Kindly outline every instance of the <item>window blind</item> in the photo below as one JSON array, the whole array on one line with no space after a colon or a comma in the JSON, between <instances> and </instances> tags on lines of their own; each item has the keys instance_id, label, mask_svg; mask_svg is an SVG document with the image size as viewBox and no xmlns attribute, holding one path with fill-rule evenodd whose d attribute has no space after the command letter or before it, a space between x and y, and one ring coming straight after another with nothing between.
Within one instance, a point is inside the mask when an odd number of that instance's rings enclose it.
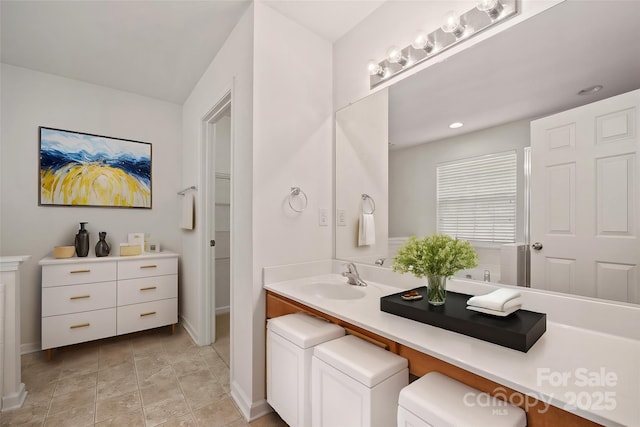
<instances>
[{"instance_id":1,"label":"window blind","mask_svg":"<svg viewBox=\"0 0 640 427\"><path fill-rule=\"evenodd\" d=\"M511 151L467 159L439 165L437 169L437 226L438 232L462 239L481 242L510 243L515 242L517 177L517 156L515 151Z\"/></svg>"}]
</instances>

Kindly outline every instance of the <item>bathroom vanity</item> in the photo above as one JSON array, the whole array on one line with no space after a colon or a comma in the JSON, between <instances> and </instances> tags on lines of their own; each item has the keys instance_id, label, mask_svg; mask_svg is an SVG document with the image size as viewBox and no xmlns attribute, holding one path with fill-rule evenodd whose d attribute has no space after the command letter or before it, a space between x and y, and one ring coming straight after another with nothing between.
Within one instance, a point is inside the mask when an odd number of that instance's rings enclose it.
<instances>
[{"instance_id":1,"label":"bathroom vanity","mask_svg":"<svg viewBox=\"0 0 640 427\"><path fill-rule=\"evenodd\" d=\"M414 375L421 376L431 371L437 371L477 389L499 397L525 409L529 426L637 425L640 420L637 398L640 394L640 368L636 365L640 357L640 342L633 340L557 323L550 317L547 331L528 352L524 353L380 311L380 297L398 292L399 288L369 281L367 288L345 285L345 279L336 274L323 274L291 280L284 280L265 274L267 318L302 311L324 318L343 327L350 333L365 339L408 359L410 372Z\"/></svg>"},{"instance_id":2,"label":"bathroom vanity","mask_svg":"<svg viewBox=\"0 0 640 427\"><path fill-rule=\"evenodd\" d=\"M49 358L53 348L169 325L173 328L177 322L177 284L178 254L169 252L129 257L124 256L57 259L47 257L38 262L42 267L42 350L48 350Z\"/></svg>"}]
</instances>

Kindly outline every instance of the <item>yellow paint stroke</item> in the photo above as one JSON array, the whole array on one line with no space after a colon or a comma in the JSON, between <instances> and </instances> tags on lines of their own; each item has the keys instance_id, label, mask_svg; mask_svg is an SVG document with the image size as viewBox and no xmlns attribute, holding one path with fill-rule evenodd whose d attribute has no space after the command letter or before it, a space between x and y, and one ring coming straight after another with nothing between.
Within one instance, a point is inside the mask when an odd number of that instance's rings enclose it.
<instances>
[{"instance_id":1,"label":"yellow paint stroke","mask_svg":"<svg viewBox=\"0 0 640 427\"><path fill-rule=\"evenodd\" d=\"M139 180L120 169L96 163L77 164L73 163L55 170L41 170L41 194L42 202L48 204L113 206L132 207L149 207L151 197L150 188Z\"/></svg>"}]
</instances>

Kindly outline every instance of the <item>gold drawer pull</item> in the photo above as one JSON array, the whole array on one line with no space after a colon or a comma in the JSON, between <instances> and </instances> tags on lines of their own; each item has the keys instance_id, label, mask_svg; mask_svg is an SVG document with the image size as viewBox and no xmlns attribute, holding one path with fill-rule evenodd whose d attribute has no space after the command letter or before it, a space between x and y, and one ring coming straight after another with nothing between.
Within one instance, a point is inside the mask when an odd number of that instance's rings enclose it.
<instances>
[{"instance_id":1,"label":"gold drawer pull","mask_svg":"<svg viewBox=\"0 0 640 427\"><path fill-rule=\"evenodd\" d=\"M70 328L71 329L81 328L85 327L89 327L90 325L90 323L82 323L84 324L71 325Z\"/></svg>"},{"instance_id":2,"label":"gold drawer pull","mask_svg":"<svg viewBox=\"0 0 640 427\"><path fill-rule=\"evenodd\" d=\"M144 291L157 289L157 286L150 286L148 287L140 288L140 291Z\"/></svg>"},{"instance_id":3,"label":"gold drawer pull","mask_svg":"<svg viewBox=\"0 0 640 427\"><path fill-rule=\"evenodd\" d=\"M141 317L149 316L152 315L156 314L156 311L152 311L152 312L141 313L140 316Z\"/></svg>"},{"instance_id":4,"label":"gold drawer pull","mask_svg":"<svg viewBox=\"0 0 640 427\"><path fill-rule=\"evenodd\" d=\"M157 265L143 265L139 267L141 268L140 269L157 268Z\"/></svg>"},{"instance_id":5,"label":"gold drawer pull","mask_svg":"<svg viewBox=\"0 0 640 427\"><path fill-rule=\"evenodd\" d=\"M82 295L80 296L73 296L68 299L73 300L74 300L90 298L90 295Z\"/></svg>"},{"instance_id":6,"label":"gold drawer pull","mask_svg":"<svg viewBox=\"0 0 640 427\"><path fill-rule=\"evenodd\" d=\"M83 269L85 270L74 270L70 271L71 274L82 273L88 273L92 270L88 269Z\"/></svg>"}]
</instances>

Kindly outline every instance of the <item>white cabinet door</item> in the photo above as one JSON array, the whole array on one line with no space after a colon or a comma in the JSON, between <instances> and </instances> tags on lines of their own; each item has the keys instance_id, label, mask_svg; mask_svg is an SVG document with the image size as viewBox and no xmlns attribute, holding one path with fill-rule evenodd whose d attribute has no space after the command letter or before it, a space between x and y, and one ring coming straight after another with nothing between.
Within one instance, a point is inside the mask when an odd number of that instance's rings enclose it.
<instances>
[{"instance_id":1,"label":"white cabinet door","mask_svg":"<svg viewBox=\"0 0 640 427\"><path fill-rule=\"evenodd\" d=\"M90 311L108 308L112 308L116 306L116 281L86 284L54 287L42 288L42 317Z\"/></svg>"},{"instance_id":2,"label":"white cabinet door","mask_svg":"<svg viewBox=\"0 0 640 427\"><path fill-rule=\"evenodd\" d=\"M42 269L42 287L65 286L79 284L112 281L116 280L116 261L111 262L80 262L74 263L62 262L58 264L45 265Z\"/></svg>"},{"instance_id":3,"label":"white cabinet door","mask_svg":"<svg viewBox=\"0 0 640 427\"><path fill-rule=\"evenodd\" d=\"M177 262L177 257L169 258L153 258L149 259L145 257L131 260L118 260L117 271L118 280L156 276L177 274L178 267Z\"/></svg>"},{"instance_id":4,"label":"white cabinet door","mask_svg":"<svg viewBox=\"0 0 640 427\"><path fill-rule=\"evenodd\" d=\"M117 334L120 335L177 323L177 298L163 300L124 306L117 307Z\"/></svg>"},{"instance_id":5,"label":"white cabinet door","mask_svg":"<svg viewBox=\"0 0 640 427\"><path fill-rule=\"evenodd\" d=\"M117 286L117 305L121 306L172 298L177 298L178 294L177 289L177 275L169 275L167 276L157 276L145 278L123 280L119 280Z\"/></svg>"},{"instance_id":6,"label":"white cabinet door","mask_svg":"<svg viewBox=\"0 0 640 427\"><path fill-rule=\"evenodd\" d=\"M640 241L638 237L640 218L640 177L638 168L640 105L640 90L627 93L531 122L532 167L531 206L531 242L538 247L531 245L531 287L614 300L640 303L640 275L637 267L640 262Z\"/></svg>"},{"instance_id":7,"label":"white cabinet door","mask_svg":"<svg viewBox=\"0 0 640 427\"><path fill-rule=\"evenodd\" d=\"M107 309L47 317L42 319L42 349L44 350L108 337L116 334L116 308Z\"/></svg>"}]
</instances>

